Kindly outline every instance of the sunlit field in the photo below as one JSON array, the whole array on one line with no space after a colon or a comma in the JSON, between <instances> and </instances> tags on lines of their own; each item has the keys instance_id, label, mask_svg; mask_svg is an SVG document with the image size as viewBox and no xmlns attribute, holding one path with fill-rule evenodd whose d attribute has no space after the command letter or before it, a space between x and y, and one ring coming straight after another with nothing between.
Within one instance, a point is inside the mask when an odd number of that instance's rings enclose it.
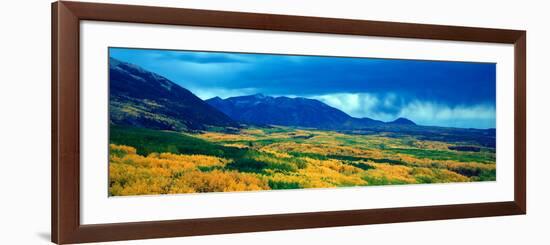
<instances>
[{"instance_id":1,"label":"sunlit field","mask_svg":"<svg viewBox=\"0 0 550 245\"><path fill-rule=\"evenodd\" d=\"M414 136L374 133L324 131L275 126L269 127L251 127L229 131L215 128L190 133L115 126L110 127L109 176L109 196L245 191L366 186L481 181L492 181L496 179L495 162L495 149L472 142L448 141L433 141Z\"/></svg>"}]
</instances>

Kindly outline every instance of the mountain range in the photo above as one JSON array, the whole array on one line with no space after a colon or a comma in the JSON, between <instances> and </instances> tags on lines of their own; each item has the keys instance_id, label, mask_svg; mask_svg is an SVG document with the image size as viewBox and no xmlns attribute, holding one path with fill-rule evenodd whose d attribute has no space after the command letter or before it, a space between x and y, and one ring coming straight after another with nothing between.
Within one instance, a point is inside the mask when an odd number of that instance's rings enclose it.
<instances>
[{"instance_id":1,"label":"mountain range","mask_svg":"<svg viewBox=\"0 0 550 245\"><path fill-rule=\"evenodd\" d=\"M358 118L352 117L342 111L317 100L305 98L274 97L261 94L233 97L224 99L216 97L204 101L186 89L164 77L135 65L110 58L109 63L109 122L114 125L122 125L154 129L184 131L204 130L213 127L220 127L230 131L245 126L242 124L257 125L270 125L291 126L343 131L353 134L365 134L385 132L396 137L403 135L415 136L420 139L453 142L475 141L484 146L495 147L496 129L474 129L425 126L417 125L411 120L404 118L399 118L391 122L384 122L368 118Z\"/></svg>"},{"instance_id":2,"label":"mountain range","mask_svg":"<svg viewBox=\"0 0 550 245\"><path fill-rule=\"evenodd\" d=\"M223 127L237 127L241 124L290 126L337 130L348 130L387 125L415 125L412 121L402 118L388 123L368 118L358 118L352 117L342 111L327 105L318 100L303 98L275 97L258 94L234 97L223 99L216 97L204 101L186 89L164 77L135 65L110 58L109 63L110 79L109 88L110 122L114 124L135 126L156 129L179 130L203 130L210 126Z\"/></svg>"},{"instance_id":3,"label":"mountain range","mask_svg":"<svg viewBox=\"0 0 550 245\"><path fill-rule=\"evenodd\" d=\"M342 130L349 130L383 125L387 123L369 118L358 118L352 117L340 110L330 106L318 100L298 97L292 98L283 96L277 97L268 96L261 94L255 94L253 95L233 97L225 99L216 97L206 100L207 103L221 111L237 122L248 124L261 125L275 125L304 127L321 129ZM411 120L401 118L389 123L395 125L415 125Z\"/></svg>"}]
</instances>

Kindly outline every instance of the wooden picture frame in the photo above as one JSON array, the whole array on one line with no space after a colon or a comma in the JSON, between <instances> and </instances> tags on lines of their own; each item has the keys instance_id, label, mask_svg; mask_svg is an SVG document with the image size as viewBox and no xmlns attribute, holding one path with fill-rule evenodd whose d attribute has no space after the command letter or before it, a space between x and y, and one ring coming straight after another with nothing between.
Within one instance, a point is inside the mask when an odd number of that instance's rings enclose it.
<instances>
[{"instance_id":1,"label":"wooden picture frame","mask_svg":"<svg viewBox=\"0 0 550 245\"><path fill-rule=\"evenodd\" d=\"M526 31L434 25L310 17L169 8L74 2L61 1L52 4L52 146L51 173L52 209L51 240L59 244L186 236L295 229L434 220L526 214ZM268 215L144 222L89 225L82 225L80 221L80 165L80 144L79 39L79 23L84 20L194 26L319 33L424 39L514 44L515 88L514 106L515 117L514 168L514 201L487 203L375 209Z\"/></svg>"}]
</instances>

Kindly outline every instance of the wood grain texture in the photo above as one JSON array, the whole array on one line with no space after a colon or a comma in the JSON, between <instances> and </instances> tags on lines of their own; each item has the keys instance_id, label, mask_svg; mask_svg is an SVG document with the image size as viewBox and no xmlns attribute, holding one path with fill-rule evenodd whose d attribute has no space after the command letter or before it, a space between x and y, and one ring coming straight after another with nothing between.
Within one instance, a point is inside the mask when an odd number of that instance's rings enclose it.
<instances>
[{"instance_id":1,"label":"wood grain texture","mask_svg":"<svg viewBox=\"0 0 550 245\"><path fill-rule=\"evenodd\" d=\"M173 8L126 5L86 3L80 2L63 2L65 6L81 19L90 20L156 24L180 25L210 27L234 28L245 29L318 33L391 37L465 41L504 43L513 43L521 36L521 31L511 30L438 25L418 24L391 22L344 19L297 16L235 12Z\"/></svg>"},{"instance_id":2,"label":"wood grain texture","mask_svg":"<svg viewBox=\"0 0 550 245\"><path fill-rule=\"evenodd\" d=\"M514 111L515 115L514 128L515 132L514 153L514 176L515 180L514 185L514 198L516 203L525 215L526 211L526 33L522 31L522 35L516 40L514 47L514 55L515 60L514 64L515 68L514 73L515 77L514 80L515 87L514 104L515 106Z\"/></svg>"},{"instance_id":3,"label":"wood grain texture","mask_svg":"<svg viewBox=\"0 0 550 245\"><path fill-rule=\"evenodd\" d=\"M58 96L57 88L58 80L57 71L58 57L57 52L58 48L57 35L58 28L57 11L58 7L57 3L52 3L51 20L51 238L53 242L58 242L58 193L57 189L58 171L58 128L57 130L58 116L57 102Z\"/></svg>"},{"instance_id":4,"label":"wood grain texture","mask_svg":"<svg viewBox=\"0 0 550 245\"><path fill-rule=\"evenodd\" d=\"M341 19L263 14L122 5L70 2L52 3L52 196L52 241L60 244L199 235L341 226L463 218L526 214L526 75L526 31L434 25ZM515 169L514 201L488 203L340 211L215 218L90 225L80 225L80 175L80 142L79 46L79 26L81 20L87 20L229 28L335 34L462 41L502 43L515 44L515 155L514 159Z\"/></svg>"},{"instance_id":5,"label":"wood grain texture","mask_svg":"<svg viewBox=\"0 0 550 245\"><path fill-rule=\"evenodd\" d=\"M57 225L56 234L52 233L52 238L56 238L57 242L64 243L71 240L77 241L72 237L77 236L80 225L79 216L79 158L80 143L79 134L79 41L79 20L62 2L58 2L54 8L57 21L55 33L57 41L54 56L56 61L54 74L57 78L52 89L57 92L51 109L57 113L51 116L55 122L52 126L55 132L55 150L54 169L57 175L52 177L55 185L55 193L52 197L56 203L55 217Z\"/></svg>"}]
</instances>

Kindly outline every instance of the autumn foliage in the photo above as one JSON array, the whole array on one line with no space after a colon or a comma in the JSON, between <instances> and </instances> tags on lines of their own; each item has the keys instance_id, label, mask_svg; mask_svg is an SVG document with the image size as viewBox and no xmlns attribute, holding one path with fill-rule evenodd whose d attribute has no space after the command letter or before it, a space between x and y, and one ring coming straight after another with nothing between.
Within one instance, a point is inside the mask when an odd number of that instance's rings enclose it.
<instances>
[{"instance_id":1,"label":"autumn foliage","mask_svg":"<svg viewBox=\"0 0 550 245\"><path fill-rule=\"evenodd\" d=\"M127 130L117 129L112 131L109 159L109 196L188 193L250 191L277 189L321 188L356 186L481 181L496 180L495 151L461 152L449 150L450 143L421 140L412 138L404 139L389 138L382 135L350 135L333 132L284 128L268 129L255 128L241 130L240 134L217 132L205 132L194 134L156 131L152 130Z\"/></svg>"}]
</instances>

